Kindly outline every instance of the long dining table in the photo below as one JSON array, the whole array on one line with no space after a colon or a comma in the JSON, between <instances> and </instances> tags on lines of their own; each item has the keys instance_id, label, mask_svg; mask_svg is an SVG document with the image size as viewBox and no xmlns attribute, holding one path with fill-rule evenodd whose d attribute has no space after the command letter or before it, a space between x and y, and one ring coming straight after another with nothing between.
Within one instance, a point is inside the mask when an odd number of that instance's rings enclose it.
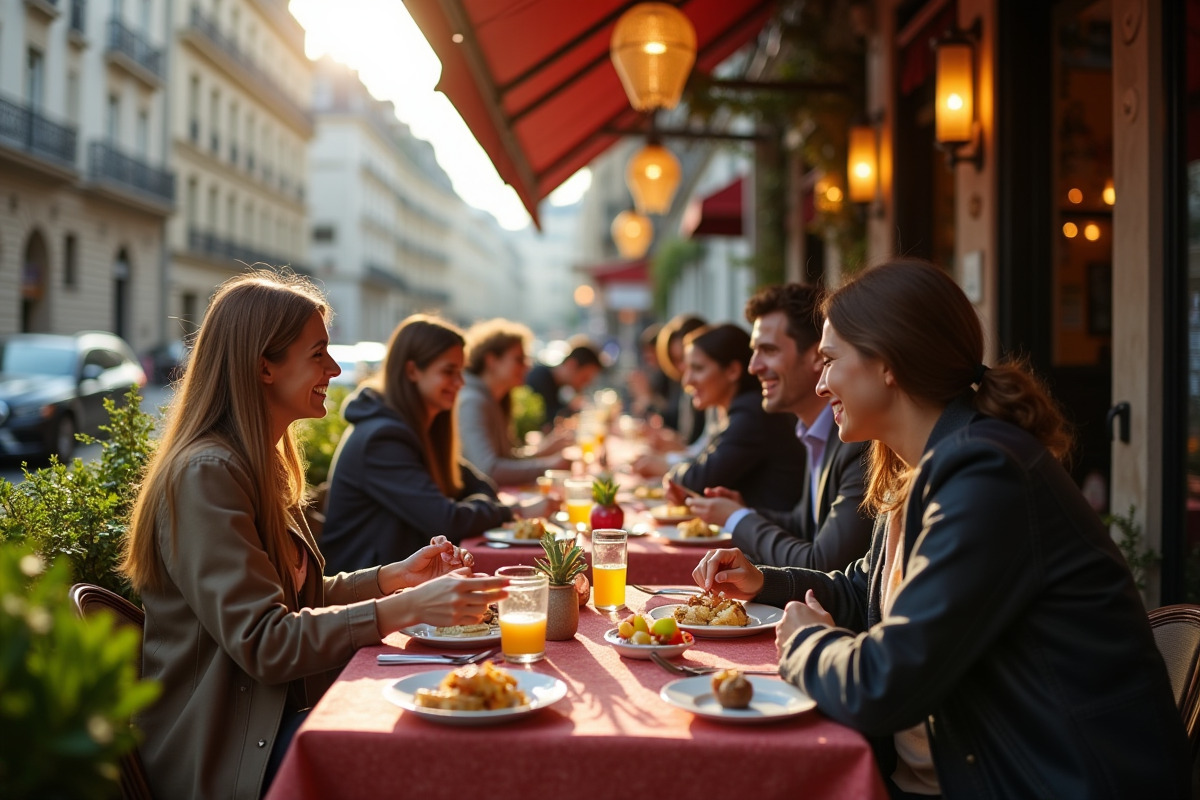
<instances>
[{"instance_id":1,"label":"long dining table","mask_svg":"<svg viewBox=\"0 0 1200 800\"><path fill-rule=\"evenodd\" d=\"M385 689L402 677L447 667L377 665L376 656L386 652L431 653L436 649L398 632L388 637L382 646L360 649L310 714L295 737L267 797L271 800L328 800L401 796L420 797L643 798L737 797L752 794L758 798L833 798L881 800L887 796L865 737L813 710L765 724L731 724L704 718L663 702L658 693L674 676L650 661L622 658L603 636L625 614L680 601L677 597L651 596L629 587L624 611L605 613L588 606L581 608L578 633L569 641L547 642L545 659L529 666L505 665L510 671L529 670L563 680L567 696L550 706L493 726L455 727L406 711L385 699ZM776 661L773 628L744 638L700 639L676 661L682 664L774 670Z\"/></svg>"}]
</instances>

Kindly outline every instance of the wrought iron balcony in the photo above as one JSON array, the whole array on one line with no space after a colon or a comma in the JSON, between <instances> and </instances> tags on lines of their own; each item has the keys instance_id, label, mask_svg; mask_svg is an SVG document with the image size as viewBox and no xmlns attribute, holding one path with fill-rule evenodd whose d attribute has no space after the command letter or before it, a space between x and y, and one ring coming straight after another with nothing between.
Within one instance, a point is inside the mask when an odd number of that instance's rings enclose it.
<instances>
[{"instance_id":1,"label":"wrought iron balcony","mask_svg":"<svg viewBox=\"0 0 1200 800\"><path fill-rule=\"evenodd\" d=\"M75 129L52 122L44 117L27 105L14 102L0 97L0 144L12 147L72 169L76 168L76 150L77 134Z\"/></svg>"},{"instance_id":2,"label":"wrought iron balcony","mask_svg":"<svg viewBox=\"0 0 1200 800\"><path fill-rule=\"evenodd\" d=\"M122 153L106 142L93 141L89 145L88 175L91 182L116 184L117 188L147 196L154 203L172 205L174 200L174 176L171 172L157 168Z\"/></svg>"},{"instance_id":3,"label":"wrought iron balcony","mask_svg":"<svg viewBox=\"0 0 1200 800\"><path fill-rule=\"evenodd\" d=\"M146 81L148 76L156 86L163 78L162 62L162 50L154 47L139 34L127 27L118 19L114 17L108 22L108 58L123 65L138 78Z\"/></svg>"},{"instance_id":4,"label":"wrought iron balcony","mask_svg":"<svg viewBox=\"0 0 1200 800\"><path fill-rule=\"evenodd\" d=\"M274 266L288 266L297 272L308 274L308 268L292 263L291 259L272 253L268 253L249 246L226 239L191 225L188 229L188 249L191 253L203 256L213 260L225 261L231 265L235 262L242 262L248 265L262 263Z\"/></svg>"},{"instance_id":5,"label":"wrought iron balcony","mask_svg":"<svg viewBox=\"0 0 1200 800\"><path fill-rule=\"evenodd\" d=\"M277 112L305 130L311 131L313 123L311 114L304 108L270 75L260 67L250 55L240 48L236 41L222 32L220 26L196 6L192 6L189 19L190 27L199 37L192 40L198 44L205 44L210 51L209 56L265 101L273 104ZM284 13L291 14L284 9Z\"/></svg>"}]
</instances>

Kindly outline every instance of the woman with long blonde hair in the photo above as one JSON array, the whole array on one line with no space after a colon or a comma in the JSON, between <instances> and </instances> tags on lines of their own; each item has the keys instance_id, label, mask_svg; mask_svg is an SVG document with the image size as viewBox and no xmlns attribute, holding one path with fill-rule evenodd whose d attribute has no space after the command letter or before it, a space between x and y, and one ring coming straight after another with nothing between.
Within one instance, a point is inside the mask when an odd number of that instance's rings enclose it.
<instances>
[{"instance_id":1,"label":"woman with long blonde hair","mask_svg":"<svg viewBox=\"0 0 1200 800\"><path fill-rule=\"evenodd\" d=\"M455 411L456 400L463 383L465 337L456 327L432 315L416 314L400 323L391 336L381 374L347 401L343 414L351 426L343 435L334 457L321 546L327 557L327 572L356 569L406 557L437 532L456 544L519 516L544 515L548 502L543 498L511 506L501 502L493 485L462 458Z\"/></svg>"},{"instance_id":2,"label":"woman with long blonde hair","mask_svg":"<svg viewBox=\"0 0 1200 800\"><path fill-rule=\"evenodd\" d=\"M404 561L323 579L323 560L302 513L305 478L291 426L297 420L324 416L326 388L340 370L327 351L329 307L320 292L305 279L258 271L229 279L216 290L194 344L188 367L166 419L164 432L135 504L123 569L144 603L143 677L162 684L161 699L134 720L146 736L141 751L155 796L257 798L265 788L302 717L359 647L378 644L383 636L417 622L446 625L477 621L489 603L503 595L503 579L468 577L471 558L448 542L439 539Z\"/></svg>"}]
</instances>

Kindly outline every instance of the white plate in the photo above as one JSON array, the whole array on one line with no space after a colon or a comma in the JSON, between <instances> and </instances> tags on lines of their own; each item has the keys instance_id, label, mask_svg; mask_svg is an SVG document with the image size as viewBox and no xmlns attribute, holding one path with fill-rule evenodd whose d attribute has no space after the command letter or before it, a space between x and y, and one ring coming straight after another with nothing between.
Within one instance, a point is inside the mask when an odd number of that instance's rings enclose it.
<instances>
[{"instance_id":1,"label":"white plate","mask_svg":"<svg viewBox=\"0 0 1200 800\"><path fill-rule=\"evenodd\" d=\"M659 527L654 530L655 535L676 545L691 546L715 546L732 541L732 534L728 532L720 532L714 535L706 537L684 537L678 527Z\"/></svg>"},{"instance_id":2,"label":"white plate","mask_svg":"<svg viewBox=\"0 0 1200 800\"><path fill-rule=\"evenodd\" d=\"M668 505L661 505L649 509L648 513L657 521L661 523L676 523L686 521L698 516L690 511L682 515L670 512L679 507Z\"/></svg>"},{"instance_id":3,"label":"white plate","mask_svg":"<svg viewBox=\"0 0 1200 800\"><path fill-rule=\"evenodd\" d=\"M488 530L483 533L484 538L492 541L503 542L511 545L522 546L540 546L540 539L518 539L515 535L515 530L509 527L500 527ZM551 521L543 521L545 530L554 534L557 540L568 535L566 531Z\"/></svg>"},{"instance_id":4,"label":"white plate","mask_svg":"<svg viewBox=\"0 0 1200 800\"><path fill-rule=\"evenodd\" d=\"M639 645L633 644L623 639L618 634L616 627L605 631L604 638L621 656L634 659L648 660L653 652L657 652L662 656L669 658L675 657L680 655L695 643L695 639L676 645Z\"/></svg>"},{"instance_id":5,"label":"white plate","mask_svg":"<svg viewBox=\"0 0 1200 800\"><path fill-rule=\"evenodd\" d=\"M514 672L518 686L528 697L530 703L518 707L486 711L459 711L431 708L415 705L415 693L420 688L435 689L452 669L440 669L406 676L384 688L384 698L410 712L446 724L470 726L492 724L527 715L561 700L568 693L565 682L551 676L526 671Z\"/></svg>"},{"instance_id":6,"label":"white plate","mask_svg":"<svg viewBox=\"0 0 1200 800\"><path fill-rule=\"evenodd\" d=\"M471 649L483 645L500 643L500 634L498 626L493 626L488 634L472 636L438 636L435 626L424 624L420 624L400 630L422 643L437 647Z\"/></svg>"},{"instance_id":7,"label":"white plate","mask_svg":"<svg viewBox=\"0 0 1200 800\"><path fill-rule=\"evenodd\" d=\"M730 626L703 626L679 624L680 629L693 633L697 638L734 638L748 636L773 629L778 622L782 620L784 613L782 609L757 603L748 602L744 604L750 620L749 625L740 627ZM655 620L668 616L673 616L674 609L682 604L673 604L652 608L648 613Z\"/></svg>"},{"instance_id":8,"label":"white plate","mask_svg":"<svg viewBox=\"0 0 1200 800\"><path fill-rule=\"evenodd\" d=\"M722 722L742 724L772 722L796 716L816 707L816 702L794 686L779 679L754 676L744 676L751 684L754 690L750 705L744 709L727 709L720 705L712 691L711 676L697 676L675 680L665 685L660 692L661 699L673 706L700 716Z\"/></svg>"}]
</instances>

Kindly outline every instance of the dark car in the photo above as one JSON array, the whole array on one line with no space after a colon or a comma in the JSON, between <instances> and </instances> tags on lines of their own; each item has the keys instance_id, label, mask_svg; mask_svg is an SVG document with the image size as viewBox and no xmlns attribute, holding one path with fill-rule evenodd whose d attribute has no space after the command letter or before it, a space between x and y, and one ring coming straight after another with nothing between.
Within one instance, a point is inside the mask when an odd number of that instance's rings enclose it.
<instances>
[{"instance_id":1,"label":"dark car","mask_svg":"<svg viewBox=\"0 0 1200 800\"><path fill-rule=\"evenodd\" d=\"M145 353L142 358L141 362L149 380L158 385L167 385L181 378L183 374L188 349L184 342L179 340L173 340L158 345Z\"/></svg>"},{"instance_id":2,"label":"dark car","mask_svg":"<svg viewBox=\"0 0 1200 800\"><path fill-rule=\"evenodd\" d=\"M145 386L146 376L130 346L116 335L100 332L84 332L73 335L35 334L11 334L0 337L0 456L45 456L56 454L65 461L74 450L76 432L96 433L99 426L109 421L103 402L106 397L119 401L132 386Z\"/></svg>"}]
</instances>

